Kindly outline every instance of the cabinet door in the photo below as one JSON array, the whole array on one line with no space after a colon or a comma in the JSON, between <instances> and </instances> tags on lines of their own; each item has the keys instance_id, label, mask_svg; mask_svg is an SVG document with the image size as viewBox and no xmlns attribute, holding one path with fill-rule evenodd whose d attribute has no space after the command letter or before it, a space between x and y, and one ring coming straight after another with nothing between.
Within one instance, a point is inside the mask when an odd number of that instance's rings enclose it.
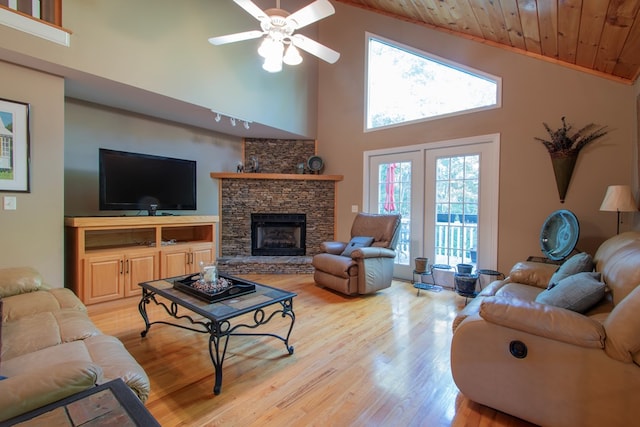
<instances>
[{"instance_id":1,"label":"cabinet door","mask_svg":"<svg viewBox=\"0 0 640 427\"><path fill-rule=\"evenodd\" d=\"M196 273L200 271L200 263L202 262L208 264L215 261L213 254L213 250L211 244L207 245L201 245L192 247L192 257L191 255L192 262L189 266L191 273Z\"/></svg>"},{"instance_id":2,"label":"cabinet door","mask_svg":"<svg viewBox=\"0 0 640 427\"><path fill-rule=\"evenodd\" d=\"M157 251L148 251L150 252L132 254L128 255L125 261L125 287L124 291L125 297L140 295L142 289L138 284L142 282L146 282L159 279L159 256Z\"/></svg>"},{"instance_id":3,"label":"cabinet door","mask_svg":"<svg viewBox=\"0 0 640 427\"><path fill-rule=\"evenodd\" d=\"M84 264L83 302L86 304L92 304L122 298L124 295L124 258L118 254L109 255L90 256L85 259Z\"/></svg>"},{"instance_id":4,"label":"cabinet door","mask_svg":"<svg viewBox=\"0 0 640 427\"><path fill-rule=\"evenodd\" d=\"M160 277L167 278L182 275L189 273L188 267L191 259L191 255L190 248L185 246L181 248L163 249L161 253L161 266Z\"/></svg>"}]
</instances>

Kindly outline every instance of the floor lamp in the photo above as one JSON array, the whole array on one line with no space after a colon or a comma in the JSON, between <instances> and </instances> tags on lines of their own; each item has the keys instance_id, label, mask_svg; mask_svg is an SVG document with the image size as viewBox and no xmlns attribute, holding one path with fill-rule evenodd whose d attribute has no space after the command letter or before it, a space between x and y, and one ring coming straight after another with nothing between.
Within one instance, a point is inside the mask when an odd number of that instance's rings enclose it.
<instances>
[{"instance_id":1,"label":"floor lamp","mask_svg":"<svg viewBox=\"0 0 640 427\"><path fill-rule=\"evenodd\" d=\"M631 191L630 186L626 185L610 185L607 189L604 199L600 207L600 211L613 211L617 212L617 234L619 234L620 222L620 212L634 212L638 210L637 205Z\"/></svg>"}]
</instances>

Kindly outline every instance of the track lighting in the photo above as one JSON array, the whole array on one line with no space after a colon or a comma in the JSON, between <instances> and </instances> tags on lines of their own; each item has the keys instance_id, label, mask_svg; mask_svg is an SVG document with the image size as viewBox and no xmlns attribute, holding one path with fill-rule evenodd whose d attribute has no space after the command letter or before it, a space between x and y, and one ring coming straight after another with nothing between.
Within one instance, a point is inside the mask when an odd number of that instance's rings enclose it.
<instances>
[{"instance_id":1,"label":"track lighting","mask_svg":"<svg viewBox=\"0 0 640 427\"><path fill-rule=\"evenodd\" d=\"M236 127L239 120L240 121L241 121L244 128L248 130L250 126L251 121L226 115L220 113L215 111L216 110L211 109L211 112L215 114L214 119L216 123L220 123L222 119L223 115L224 116L229 118L229 122L231 126Z\"/></svg>"}]
</instances>

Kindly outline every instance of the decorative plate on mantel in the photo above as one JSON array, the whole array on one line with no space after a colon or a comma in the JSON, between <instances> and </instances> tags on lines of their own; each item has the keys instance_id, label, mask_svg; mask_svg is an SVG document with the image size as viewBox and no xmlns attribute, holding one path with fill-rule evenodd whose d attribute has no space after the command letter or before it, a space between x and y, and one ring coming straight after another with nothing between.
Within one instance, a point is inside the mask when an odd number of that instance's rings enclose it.
<instances>
[{"instance_id":1,"label":"decorative plate on mantel","mask_svg":"<svg viewBox=\"0 0 640 427\"><path fill-rule=\"evenodd\" d=\"M580 231L577 217L570 210L557 210L547 217L543 225L540 236L540 243L542 251L549 259L555 261L564 259L573 251L577 243Z\"/></svg>"},{"instance_id":2,"label":"decorative plate on mantel","mask_svg":"<svg viewBox=\"0 0 640 427\"><path fill-rule=\"evenodd\" d=\"M308 167L311 171L315 173L319 173L322 168L324 164L322 158L318 156L312 156L308 159L307 163Z\"/></svg>"}]
</instances>

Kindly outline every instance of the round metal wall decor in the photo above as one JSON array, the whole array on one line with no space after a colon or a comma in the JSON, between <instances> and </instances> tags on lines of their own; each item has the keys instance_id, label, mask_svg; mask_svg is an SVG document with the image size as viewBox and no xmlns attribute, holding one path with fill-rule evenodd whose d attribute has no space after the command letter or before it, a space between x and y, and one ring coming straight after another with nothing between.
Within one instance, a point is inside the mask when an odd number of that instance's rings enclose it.
<instances>
[{"instance_id":1,"label":"round metal wall decor","mask_svg":"<svg viewBox=\"0 0 640 427\"><path fill-rule=\"evenodd\" d=\"M312 156L307 160L307 165L310 171L314 173L319 173L322 168L323 168L324 164L324 163L321 157L317 156Z\"/></svg>"},{"instance_id":2,"label":"round metal wall decor","mask_svg":"<svg viewBox=\"0 0 640 427\"><path fill-rule=\"evenodd\" d=\"M577 218L571 211L565 210L558 210L549 215L543 225L540 236L540 241L542 252L550 259L556 261L566 258L574 249L577 243L579 235L579 226Z\"/></svg>"}]
</instances>

